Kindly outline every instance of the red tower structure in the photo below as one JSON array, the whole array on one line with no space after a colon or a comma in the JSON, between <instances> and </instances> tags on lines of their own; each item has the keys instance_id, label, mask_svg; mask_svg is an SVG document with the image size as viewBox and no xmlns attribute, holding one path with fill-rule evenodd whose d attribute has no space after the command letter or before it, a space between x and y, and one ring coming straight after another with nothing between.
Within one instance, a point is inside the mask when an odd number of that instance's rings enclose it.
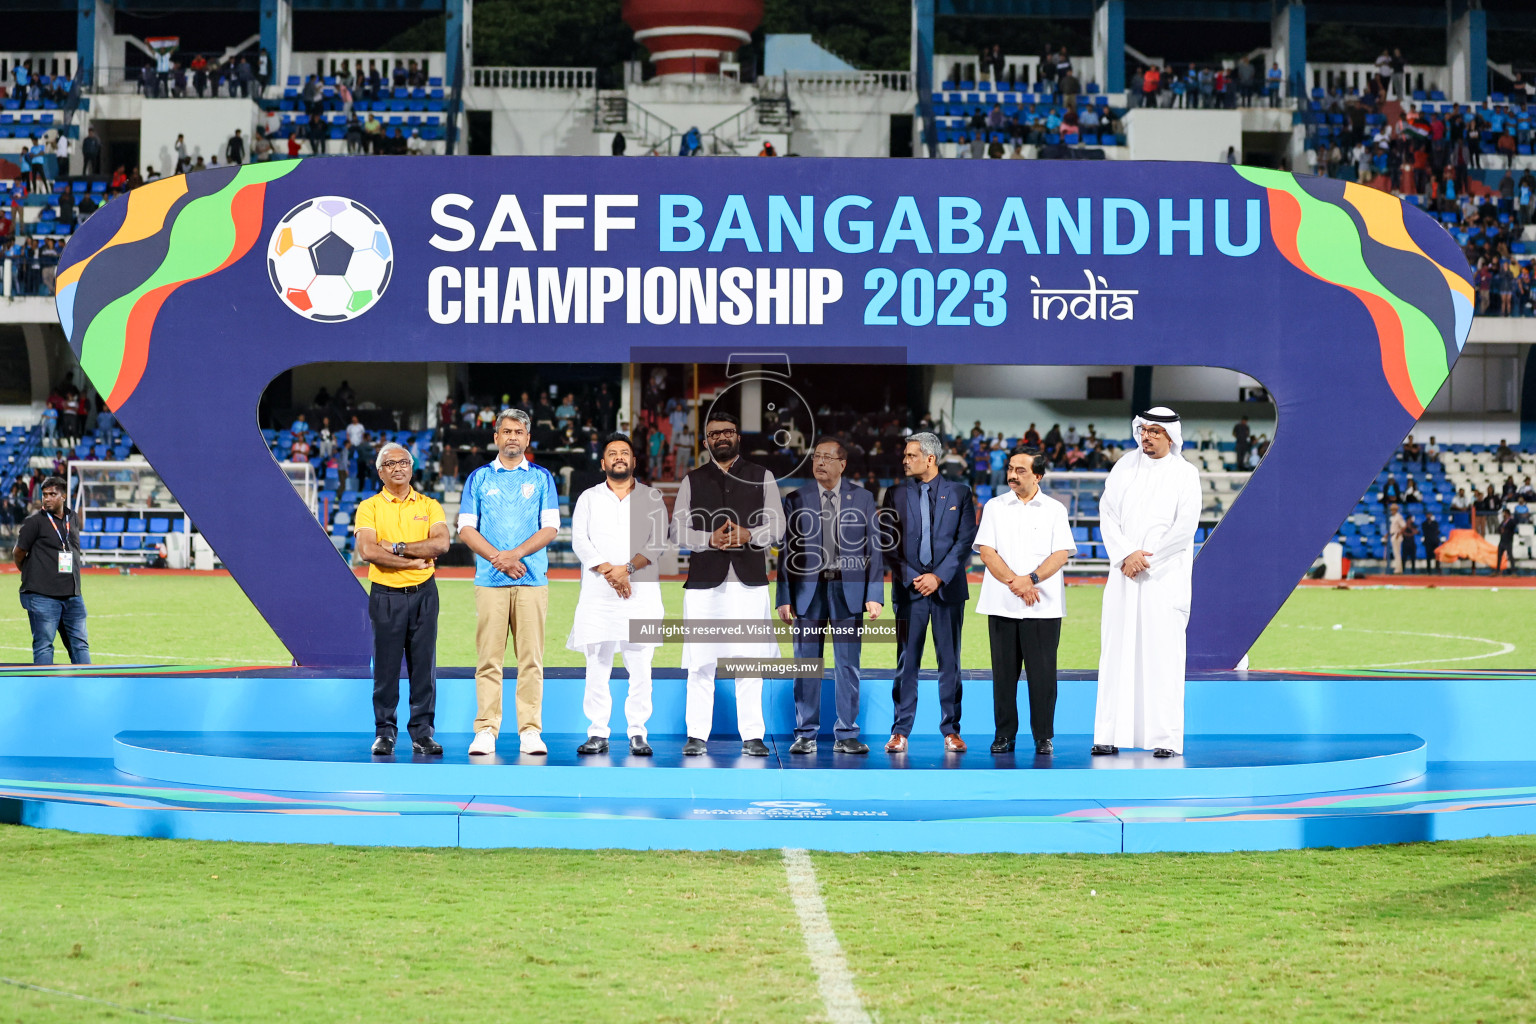
<instances>
[{"instance_id":1,"label":"red tower structure","mask_svg":"<svg viewBox=\"0 0 1536 1024\"><path fill-rule=\"evenodd\" d=\"M751 32L759 26L763 15L763 0L622 0L622 18L634 31L634 40L647 46L657 77L687 77L719 74L721 56L731 54L751 40Z\"/></svg>"}]
</instances>

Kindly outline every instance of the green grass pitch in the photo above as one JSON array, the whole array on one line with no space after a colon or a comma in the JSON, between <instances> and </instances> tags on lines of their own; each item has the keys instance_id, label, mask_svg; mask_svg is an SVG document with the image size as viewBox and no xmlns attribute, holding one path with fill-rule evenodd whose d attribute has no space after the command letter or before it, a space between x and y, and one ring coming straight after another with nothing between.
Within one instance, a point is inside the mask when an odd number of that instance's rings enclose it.
<instances>
[{"instance_id":1,"label":"green grass pitch","mask_svg":"<svg viewBox=\"0 0 1536 1024\"><path fill-rule=\"evenodd\" d=\"M794 1024L827 1020L778 854L424 850L265 846L76 835L0 826L0 973L5 979L198 1022L557 1021ZM1083 856L812 855L827 909L865 1008L875 1022L1519 1021L1536 1015L1528 956L1536 940L1536 837L1513 837L1432 845L1256 854ZM156 1019L0 982L0 1020L66 1023Z\"/></svg>"}]
</instances>

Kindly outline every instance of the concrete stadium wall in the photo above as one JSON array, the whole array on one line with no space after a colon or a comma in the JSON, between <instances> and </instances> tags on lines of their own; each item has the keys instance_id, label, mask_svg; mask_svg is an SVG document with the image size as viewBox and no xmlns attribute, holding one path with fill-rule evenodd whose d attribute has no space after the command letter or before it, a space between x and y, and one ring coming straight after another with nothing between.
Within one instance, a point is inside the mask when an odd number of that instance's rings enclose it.
<instances>
[{"instance_id":1,"label":"concrete stadium wall","mask_svg":"<svg viewBox=\"0 0 1536 1024\"><path fill-rule=\"evenodd\" d=\"M490 111L493 155L527 155L582 156L607 154L611 133L597 133L592 130L592 93L579 90L528 90L473 87L464 90L465 111Z\"/></svg>"},{"instance_id":2,"label":"concrete stadium wall","mask_svg":"<svg viewBox=\"0 0 1536 1024\"><path fill-rule=\"evenodd\" d=\"M1137 108L1128 112L1124 120L1130 159L1141 160L1221 161L1230 146L1240 154L1243 150L1243 115L1241 111Z\"/></svg>"},{"instance_id":3,"label":"concrete stadium wall","mask_svg":"<svg viewBox=\"0 0 1536 1024\"><path fill-rule=\"evenodd\" d=\"M184 135L188 154L194 163L200 155L208 163L216 156L220 165L225 163L224 151L226 144L237 128L246 142L246 159L249 160L249 146L257 122L258 106L246 99L194 99L145 99L141 101L140 122L140 160L142 168L154 167L163 175L172 174L176 161L175 142L178 134Z\"/></svg>"}]
</instances>

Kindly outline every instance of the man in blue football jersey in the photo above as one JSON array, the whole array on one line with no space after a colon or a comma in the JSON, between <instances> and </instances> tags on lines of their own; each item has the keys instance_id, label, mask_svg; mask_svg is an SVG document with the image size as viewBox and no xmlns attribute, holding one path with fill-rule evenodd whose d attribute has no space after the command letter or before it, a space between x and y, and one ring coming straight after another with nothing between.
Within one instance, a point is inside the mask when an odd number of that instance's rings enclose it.
<instances>
[{"instance_id":1,"label":"man in blue football jersey","mask_svg":"<svg viewBox=\"0 0 1536 1024\"><path fill-rule=\"evenodd\" d=\"M494 440L499 456L470 474L462 494L458 523L460 537L476 556L475 584L477 669L476 673L477 711L470 754L494 754L502 720L502 680L507 638L511 632L517 664L516 711L521 753L544 754L548 749L540 736L545 628L548 607L547 546L556 536L560 523L558 487L552 474L524 457L530 441L530 417L520 409L503 409L497 417Z\"/></svg>"}]
</instances>

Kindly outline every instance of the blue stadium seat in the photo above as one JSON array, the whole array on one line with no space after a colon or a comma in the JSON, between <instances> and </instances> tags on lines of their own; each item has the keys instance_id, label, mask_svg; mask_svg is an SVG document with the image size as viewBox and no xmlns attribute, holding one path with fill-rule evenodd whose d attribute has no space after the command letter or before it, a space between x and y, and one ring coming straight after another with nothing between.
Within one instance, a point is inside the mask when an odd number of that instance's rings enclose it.
<instances>
[{"instance_id":1,"label":"blue stadium seat","mask_svg":"<svg viewBox=\"0 0 1536 1024\"><path fill-rule=\"evenodd\" d=\"M119 545L121 550L130 551L136 551L141 549L142 541L142 537L138 535L130 535L122 538Z\"/></svg>"},{"instance_id":2,"label":"blue stadium seat","mask_svg":"<svg viewBox=\"0 0 1536 1024\"><path fill-rule=\"evenodd\" d=\"M171 528L171 520L167 517L151 517L148 521L148 528L151 533L162 534L170 532Z\"/></svg>"},{"instance_id":3,"label":"blue stadium seat","mask_svg":"<svg viewBox=\"0 0 1536 1024\"><path fill-rule=\"evenodd\" d=\"M117 550L119 547L119 538L110 534L103 534L98 537L96 546L98 550Z\"/></svg>"},{"instance_id":4,"label":"blue stadium seat","mask_svg":"<svg viewBox=\"0 0 1536 1024\"><path fill-rule=\"evenodd\" d=\"M141 518L130 518L126 521L125 528L126 532L143 534L146 530L147 526L146 520Z\"/></svg>"}]
</instances>

